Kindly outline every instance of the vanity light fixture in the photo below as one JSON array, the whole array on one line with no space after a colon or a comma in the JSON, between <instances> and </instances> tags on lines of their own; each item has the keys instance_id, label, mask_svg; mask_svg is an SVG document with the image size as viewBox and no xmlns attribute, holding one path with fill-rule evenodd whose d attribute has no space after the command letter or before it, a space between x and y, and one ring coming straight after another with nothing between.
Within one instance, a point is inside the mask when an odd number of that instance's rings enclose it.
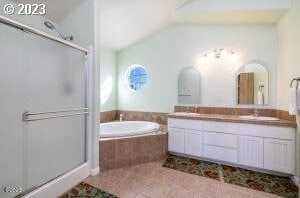
<instances>
[{"instance_id":1,"label":"vanity light fixture","mask_svg":"<svg viewBox=\"0 0 300 198\"><path fill-rule=\"evenodd\" d=\"M215 58L217 59L221 58L221 56L225 51L225 50L221 48L222 49L216 49L213 51L214 53Z\"/></svg>"},{"instance_id":2,"label":"vanity light fixture","mask_svg":"<svg viewBox=\"0 0 300 198\"><path fill-rule=\"evenodd\" d=\"M236 61L238 59L238 55L233 51L231 51L230 57L232 61Z\"/></svg>"},{"instance_id":3,"label":"vanity light fixture","mask_svg":"<svg viewBox=\"0 0 300 198\"><path fill-rule=\"evenodd\" d=\"M208 53L204 53L202 58L205 59L210 57L214 57L216 59L224 58L228 56L229 55L234 59L238 58L237 57L237 55L233 50L229 51L225 49L221 48L220 49L216 49L211 52Z\"/></svg>"}]
</instances>

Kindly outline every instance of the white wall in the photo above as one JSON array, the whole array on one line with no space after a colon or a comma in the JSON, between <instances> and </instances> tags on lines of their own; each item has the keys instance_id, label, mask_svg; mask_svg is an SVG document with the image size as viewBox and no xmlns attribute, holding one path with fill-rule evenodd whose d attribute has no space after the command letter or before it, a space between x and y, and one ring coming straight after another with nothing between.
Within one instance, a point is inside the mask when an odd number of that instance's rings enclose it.
<instances>
[{"instance_id":1,"label":"white wall","mask_svg":"<svg viewBox=\"0 0 300 198\"><path fill-rule=\"evenodd\" d=\"M299 63L300 52L300 4L289 11L281 20L278 24L277 28L278 32L279 47L278 56L278 96L277 101L279 109L288 110L288 98L289 84L292 78L300 77L300 61Z\"/></svg>"},{"instance_id":2,"label":"white wall","mask_svg":"<svg viewBox=\"0 0 300 198\"><path fill-rule=\"evenodd\" d=\"M101 47L100 56L100 111L102 112L116 110L117 108L117 78L116 53L113 51L108 49L102 48Z\"/></svg>"},{"instance_id":3,"label":"white wall","mask_svg":"<svg viewBox=\"0 0 300 198\"><path fill-rule=\"evenodd\" d=\"M94 34L93 30L93 5L92 0L85 0L80 4L71 12L58 24L61 29L66 36L72 35L74 38L73 42L82 46L87 47L88 45L92 45L94 41L94 37L92 35Z\"/></svg>"},{"instance_id":4,"label":"white wall","mask_svg":"<svg viewBox=\"0 0 300 198\"><path fill-rule=\"evenodd\" d=\"M300 77L300 62L299 60L300 54L300 3L299 1L294 6L280 21L277 26L278 34L279 45L278 56L278 95L277 100L278 108L284 110L288 110L289 101L288 100L289 84L292 78ZM297 153L297 162L298 160L297 169L297 174L300 175L300 151L299 153L300 145L300 128L297 126L297 140L298 140L296 149ZM298 126L300 126L300 117L298 114L297 119Z\"/></svg>"},{"instance_id":5,"label":"white wall","mask_svg":"<svg viewBox=\"0 0 300 198\"><path fill-rule=\"evenodd\" d=\"M275 26L204 26L174 25L155 35L119 52L117 57L118 63L118 108L124 110L167 112L173 111L174 105L177 104L177 80L180 70L189 66L194 66L200 71L201 77L201 105L212 106L236 106L236 73L240 67L250 61L255 60L264 64L270 72L270 106L276 106L276 95L277 41L276 30ZM127 89L124 83L124 74L128 66L134 64L141 64L145 66L149 74L149 78L148 83L144 89L138 92L133 92ZM218 60L212 59L204 63L199 61L199 57L204 53L212 50L216 48L234 49L240 58L233 62L228 59L222 59Z\"/></svg>"}]
</instances>

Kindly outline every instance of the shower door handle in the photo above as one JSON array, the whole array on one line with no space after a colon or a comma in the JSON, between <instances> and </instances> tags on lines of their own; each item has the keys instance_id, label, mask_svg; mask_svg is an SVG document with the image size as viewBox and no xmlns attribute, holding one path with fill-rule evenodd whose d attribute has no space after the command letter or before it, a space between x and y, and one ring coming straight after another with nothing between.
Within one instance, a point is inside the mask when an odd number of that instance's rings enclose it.
<instances>
[{"instance_id":1,"label":"shower door handle","mask_svg":"<svg viewBox=\"0 0 300 198\"><path fill-rule=\"evenodd\" d=\"M30 113L27 111L25 111L22 115L22 119L24 122L35 121L50 119L60 118L67 117L77 116L82 115L89 114L88 110L90 109L86 108L83 108L81 109L71 109L67 110L65 109L57 111L39 112L34 113ZM42 115L46 115L48 116L34 118L30 118L30 116L44 116ZM60 114L63 113L65 114Z\"/></svg>"}]
</instances>

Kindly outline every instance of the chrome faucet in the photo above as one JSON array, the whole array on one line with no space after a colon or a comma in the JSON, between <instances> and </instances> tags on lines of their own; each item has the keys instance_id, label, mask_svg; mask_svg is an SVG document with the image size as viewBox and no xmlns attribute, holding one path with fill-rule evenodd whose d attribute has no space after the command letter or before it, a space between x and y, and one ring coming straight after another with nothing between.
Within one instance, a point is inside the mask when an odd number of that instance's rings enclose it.
<instances>
[{"instance_id":1,"label":"chrome faucet","mask_svg":"<svg viewBox=\"0 0 300 198\"><path fill-rule=\"evenodd\" d=\"M198 105L195 104L193 108L193 113L199 113L198 110Z\"/></svg>"},{"instance_id":2,"label":"chrome faucet","mask_svg":"<svg viewBox=\"0 0 300 198\"><path fill-rule=\"evenodd\" d=\"M186 113L190 113L189 106L186 106L185 108L186 110L185 111Z\"/></svg>"},{"instance_id":3,"label":"chrome faucet","mask_svg":"<svg viewBox=\"0 0 300 198\"><path fill-rule=\"evenodd\" d=\"M124 121L123 120L123 114L120 114L119 119L120 122Z\"/></svg>"},{"instance_id":4,"label":"chrome faucet","mask_svg":"<svg viewBox=\"0 0 300 198\"><path fill-rule=\"evenodd\" d=\"M258 117L259 115L259 111L256 107L254 110L254 115L253 113L254 117Z\"/></svg>"}]
</instances>

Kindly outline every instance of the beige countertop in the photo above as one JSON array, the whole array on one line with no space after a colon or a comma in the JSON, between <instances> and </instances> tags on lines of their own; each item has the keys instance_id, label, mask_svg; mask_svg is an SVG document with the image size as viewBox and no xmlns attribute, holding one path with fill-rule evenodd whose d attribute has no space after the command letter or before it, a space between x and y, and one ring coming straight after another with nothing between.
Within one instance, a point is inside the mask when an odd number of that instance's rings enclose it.
<instances>
[{"instance_id":1,"label":"beige countertop","mask_svg":"<svg viewBox=\"0 0 300 198\"><path fill-rule=\"evenodd\" d=\"M239 117L239 115L233 115L213 114L208 114L188 115L180 115L173 113L167 115L169 116L167 117L172 118L182 119L199 120L215 121L230 122L241 123L254 124L263 125L276 126L291 127L296 128L297 126L296 122L285 120L279 119L281 120L271 121L254 120L248 119L244 119Z\"/></svg>"}]
</instances>

